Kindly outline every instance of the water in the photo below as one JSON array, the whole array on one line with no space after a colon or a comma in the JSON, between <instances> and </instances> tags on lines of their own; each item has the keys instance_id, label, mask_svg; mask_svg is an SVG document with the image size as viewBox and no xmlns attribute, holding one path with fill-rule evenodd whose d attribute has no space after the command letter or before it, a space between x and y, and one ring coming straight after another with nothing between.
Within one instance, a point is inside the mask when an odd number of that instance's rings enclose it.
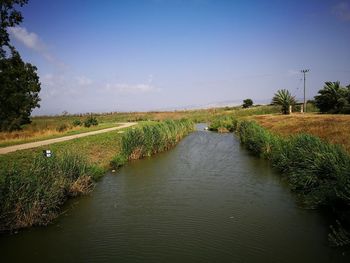
<instances>
[{"instance_id":1,"label":"water","mask_svg":"<svg viewBox=\"0 0 350 263\"><path fill-rule=\"evenodd\" d=\"M174 149L151 158L132 162L115 174L106 175L91 195L73 200L64 208L68 211L49 227L33 228L13 235L0 237L0 248L1 262L206 262L350 262L350 258L348 254L338 250L330 249L327 245L327 223L324 218L316 212L299 208L294 197L266 161L251 156L231 134L219 134L203 131L197 131L186 138Z\"/></svg>"}]
</instances>

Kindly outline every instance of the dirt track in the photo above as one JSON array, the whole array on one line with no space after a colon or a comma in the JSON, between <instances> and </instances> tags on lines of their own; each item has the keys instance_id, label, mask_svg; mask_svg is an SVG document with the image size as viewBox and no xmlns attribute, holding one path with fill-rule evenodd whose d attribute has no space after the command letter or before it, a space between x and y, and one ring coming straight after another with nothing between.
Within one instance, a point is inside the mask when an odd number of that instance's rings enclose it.
<instances>
[{"instance_id":1,"label":"dirt track","mask_svg":"<svg viewBox=\"0 0 350 263\"><path fill-rule=\"evenodd\" d=\"M51 144L70 140L74 139L88 136L92 135L99 134L115 130L126 128L137 124L138 123L131 122L129 123L120 123L121 125L117 127L108 128L100 130L83 133L74 135L67 136L51 139L40 141L28 143L0 148L0 154L5 154L19 150L29 149Z\"/></svg>"}]
</instances>

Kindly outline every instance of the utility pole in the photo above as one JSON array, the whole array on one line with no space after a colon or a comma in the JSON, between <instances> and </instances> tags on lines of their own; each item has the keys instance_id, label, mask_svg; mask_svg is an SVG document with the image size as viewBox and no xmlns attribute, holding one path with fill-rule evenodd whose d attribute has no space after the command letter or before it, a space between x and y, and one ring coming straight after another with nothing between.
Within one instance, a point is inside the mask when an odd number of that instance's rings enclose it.
<instances>
[{"instance_id":1,"label":"utility pole","mask_svg":"<svg viewBox=\"0 0 350 263\"><path fill-rule=\"evenodd\" d=\"M303 104L304 102L303 111L305 114L306 110L306 84L305 86L306 82L306 73L309 72L309 69L303 69L305 70L301 70L301 74L302 72L304 76L304 100Z\"/></svg>"}]
</instances>

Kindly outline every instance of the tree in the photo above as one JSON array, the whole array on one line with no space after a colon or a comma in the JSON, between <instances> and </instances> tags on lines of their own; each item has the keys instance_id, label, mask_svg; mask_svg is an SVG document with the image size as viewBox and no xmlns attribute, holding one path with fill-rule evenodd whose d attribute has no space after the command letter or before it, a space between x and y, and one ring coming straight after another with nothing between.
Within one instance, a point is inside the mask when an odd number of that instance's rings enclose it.
<instances>
[{"instance_id":1,"label":"tree","mask_svg":"<svg viewBox=\"0 0 350 263\"><path fill-rule=\"evenodd\" d=\"M315 105L319 108L321 112L334 113L341 113L345 112L349 108L350 96L350 89L341 86L339 81L335 82L325 82L323 89L319 90L318 94L315 98Z\"/></svg>"},{"instance_id":2,"label":"tree","mask_svg":"<svg viewBox=\"0 0 350 263\"><path fill-rule=\"evenodd\" d=\"M253 101L250 99L246 99L244 100L243 101L243 106L242 104L243 108L248 108L252 106L253 105Z\"/></svg>"},{"instance_id":3,"label":"tree","mask_svg":"<svg viewBox=\"0 0 350 263\"><path fill-rule=\"evenodd\" d=\"M9 36L7 29L7 28L12 27L18 25L22 22L23 18L21 13L15 9L15 6L18 5L21 7L26 4L27 4L28 0L0 0L0 58L5 58L6 56L6 52L5 47L11 48Z\"/></svg>"},{"instance_id":4,"label":"tree","mask_svg":"<svg viewBox=\"0 0 350 263\"><path fill-rule=\"evenodd\" d=\"M28 123L31 123L29 117L33 108L38 107L40 99L38 95L40 88L39 78L36 73L37 68L31 64L23 62L18 52L13 51L12 56L8 58L0 60L0 81L1 85L0 94L0 130L11 130L20 129L21 125Z\"/></svg>"},{"instance_id":5,"label":"tree","mask_svg":"<svg viewBox=\"0 0 350 263\"><path fill-rule=\"evenodd\" d=\"M9 35L7 29L21 23L23 18L20 12L16 10L16 6L22 6L27 3L27 0L0 0L0 86L0 131L19 129L23 124L30 123L30 116L31 112L35 107L39 107L40 97L39 99L40 85L39 78L37 74L37 68L29 63L23 62L20 55L10 43Z\"/></svg>"},{"instance_id":6,"label":"tree","mask_svg":"<svg viewBox=\"0 0 350 263\"><path fill-rule=\"evenodd\" d=\"M274 95L273 99L272 100L272 104L282 106L281 110L283 114L289 114L289 106L291 106L295 104L295 99L288 90L284 89L280 90L278 90Z\"/></svg>"}]
</instances>

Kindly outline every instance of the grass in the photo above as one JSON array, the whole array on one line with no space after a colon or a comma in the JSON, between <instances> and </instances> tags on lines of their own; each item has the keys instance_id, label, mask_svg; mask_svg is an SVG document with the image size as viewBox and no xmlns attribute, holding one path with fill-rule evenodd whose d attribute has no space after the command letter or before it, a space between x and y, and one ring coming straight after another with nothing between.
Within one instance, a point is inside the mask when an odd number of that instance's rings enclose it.
<instances>
[{"instance_id":1,"label":"grass","mask_svg":"<svg viewBox=\"0 0 350 263\"><path fill-rule=\"evenodd\" d=\"M32 123L24 126L23 130L11 132L0 132L0 147L4 147L14 145L66 136L107 128L114 127L117 122L162 121L169 119L175 120L179 120L184 118L192 120L194 122L210 122L219 118L223 118L231 116L245 116L274 113L279 111L278 107L272 106L258 106L247 109L243 109L239 106L234 107L228 107L207 109L195 110L173 111L157 112L138 112L114 113L94 114L99 124L98 126L93 126L88 128L83 126L74 126L75 121L83 123L90 115L76 115L54 116L48 116L32 117Z\"/></svg>"},{"instance_id":2,"label":"grass","mask_svg":"<svg viewBox=\"0 0 350 263\"><path fill-rule=\"evenodd\" d=\"M5 132L0 132L0 147L4 147L8 146L15 145L37 141L56 138L61 137L83 133L108 128L119 126L114 123L103 123L97 126L92 126L88 128L83 126L77 126L73 127L72 125L61 124L60 123L58 127L66 126L68 128L60 132L57 128L49 127L45 128L41 127L36 127L35 122L31 125L35 126L28 126L21 131Z\"/></svg>"},{"instance_id":3,"label":"grass","mask_svg":"<svg viewBox=\"0 0 350 263\"><path fill-rule=\"evenodd\" d=\"M327 142L333 144L342 145L347 152L350 153L350 115L308 114L294 114L290 115L267 115L255 116L249 117L260 124L263 127L276 134L286 137L298 134L310 134L318 137Z\"/></svg>"},{"instance_id":4,"label":"grass","mask_svg":"<svg viewBox=\"0 0 350 263\"><path fill-rule=\"evenodd\" d=\"M268 106L257 106L245 109L239 108L233 108L232 110L223 112L224 113L217 114L214 116L209 120L210 124L209 126L209 130L221 132L232 132L235 128L237 119L242 118L248 116L256 115L269 114L276 113L280 111L280 108L277 106L266 105Z\"/></svg>"}]
</instances>

